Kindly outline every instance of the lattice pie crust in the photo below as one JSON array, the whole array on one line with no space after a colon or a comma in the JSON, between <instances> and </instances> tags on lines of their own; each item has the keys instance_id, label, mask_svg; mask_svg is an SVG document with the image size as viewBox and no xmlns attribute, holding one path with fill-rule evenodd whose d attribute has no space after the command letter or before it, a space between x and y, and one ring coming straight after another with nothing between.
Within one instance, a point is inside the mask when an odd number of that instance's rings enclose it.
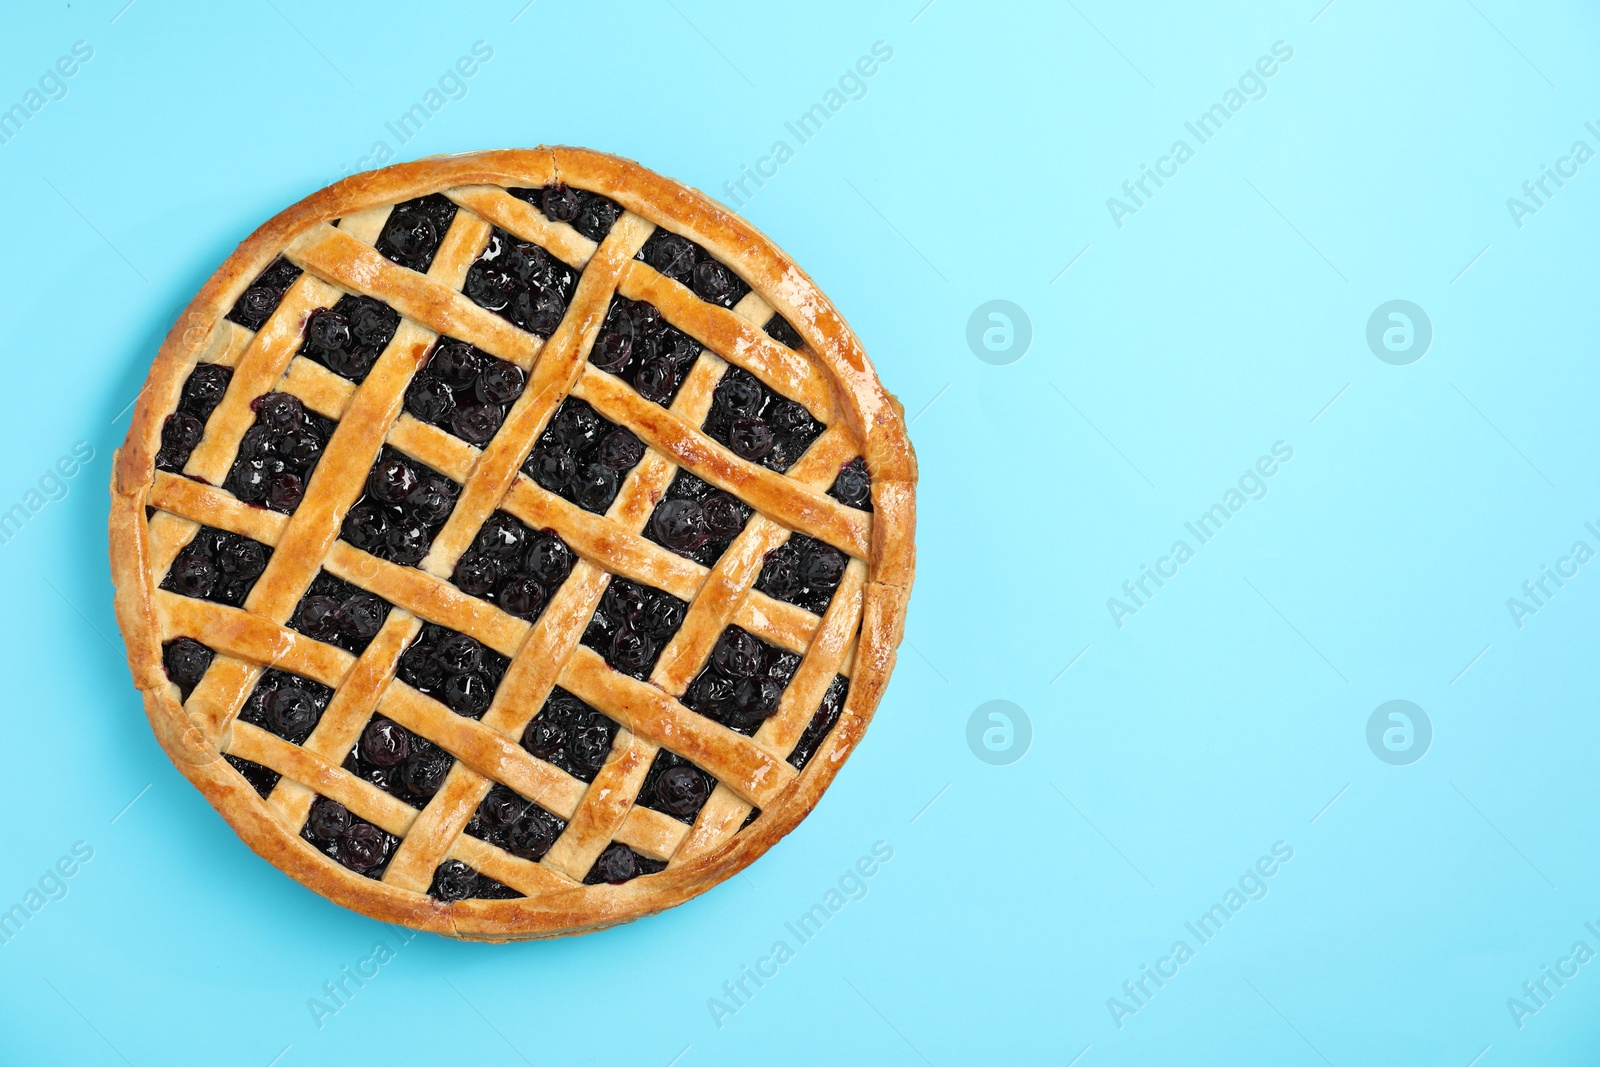
<instances>
[{"instance_id":1,"label":"lattice pie crust","mask_svg":"<svg viewBox=\"0 0 1600 1067\"><path fill-rule=\"evenodd\" d=\"M319 894L376 919L455 937L494 941L556 936L603 928L678 904L748 866L810 811L870 722L894 663L913 574L915 464L900 406L882 387L854 334L809 278L763 234L701 194L622 159L573 148L537 148L431 159L355 176L308 197L259 228L205 284L161 346L114 467L109 538L118 618L152 729L172 759L256 852ZM352 547L340 529L385 446L458 483L460 496L418 566L405 566ZM646 445L602 515L576 506L522 472L531 449L566 397L578 397ZM527 384L482 448L405 412L407 389L441 336L461 340L524 371ZM495 511L560 535L578 561L531 623L456 587L451 574ZM262 395L285 392L336 427L289 513L243 502L225 487ZM544 339L468 299L462 287L495 231L537 245L580 276L557 327ZM747 735L681 703L729 625L800 658L775 713ZM703 430L718 382L732 364L780 397L799 402L825 429L784 472L742 458ZM615 295L646 302L701 347L667 407L589 360ZM687 602L687 613L644 680L622 673L580 640L610 582L619 576ZM428 622L469 636L510 661L486 712L470 719L395 677L400 658ZM755 514L710 568L641 535L680 468L745 503ZM455 758L442 786L419 808L343 768L373 715L383 715ZM310 314L353 295L373 298L399 314L399 325L359 384L300 354ZM240 608L161 589L176 558L205 527L249 538L272 551ZM610 751L589 783L529 753L520 740L557 686L618 724ZM375 638L357 655L288 626L318 574L327 573L392 605ZM821 616L754 589L765 559L797 533L845 553L845 572ZM240 716L268 668L304 678L334 691L311 734L296 744ZM531 861L465 830L496 783L565 822L552 847ZM301 833L319 795L398 840L377 878L340 864ZM750 289L729 308L635 258L658 227L691 240ZM232 372L181 472L156 469L165 427L194 368L210 362ZM394 205L440 193L457 207L423 273L376 249ZM660 749L690 761L716 782L691 824L635 802ZM609 198L622 210L599 243L508 191L564 186ZM255 331L227 317L243 293L281 256L301 271ZM190 637L217 654L186 700L164 669L163 646ZM788 760L836 677L848 678L848 694L836 722L798 772ZM511 898L442 900L428 891L446 861L463 862ZM603 850L622 843L659 870L619 884L584 884ZM870 510L847 506L827 491L858 456L871 478ZM279 776L265 797L239 773L244 760ZM762 328L780 314L803 344L782 344Z\"/></svg>"}]
</instances>

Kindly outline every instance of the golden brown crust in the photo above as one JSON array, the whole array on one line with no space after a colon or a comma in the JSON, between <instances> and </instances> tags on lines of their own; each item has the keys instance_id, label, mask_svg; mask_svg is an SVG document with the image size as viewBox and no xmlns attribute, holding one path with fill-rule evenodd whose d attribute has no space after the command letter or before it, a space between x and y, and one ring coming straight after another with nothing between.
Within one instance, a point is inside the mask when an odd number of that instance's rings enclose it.
<instances>
[{"instance_id":1,"label":"golden brown crust","mask_svg":"<svg viewBox=\"0 0 1600 1067\"><path fill-rule=\"evenodd\" d=\"M762 234L701 194L622 159L574 148L538 148L430 159L351 177L284 210L248 238L205 284L168 334L140 393L127 438L115 457L109 530L116 613L152 729L169 756L257 853L314 891L368 916L454 937L498 941L577 934L650 914L699 894L752 862L810 812L871 719L893 666L914 571L915 463L900 407L884 389L850 329L804 273ZM516 473L522 455L497 439L482 452L398 413L406 382L438 332L449 332L530 370L530 386L506 422L530 442L563 396L573 391L627 422L653 447L604 521L578 512ZM254 397L284 388L341 424L299 510L291 518L243 505L221 490L153 469L163 424L197 361L235 366L235 380L186 471L216 486L229 470ZM423 569L395 567L332 540L378 447L387 439L469 486ZM484 517L497 505L560 528L586 560L532 627L442 581ZM563 327L544 344L460 296L460 281L494 223L587 270ZM778 713L751 740L684 709L676 700L728 619L805 656ZM585 361L610 291L649 298L708 349L670 412L645 403ZM724 358L813 410L830 428L785 478L738 459L698 430ZM693 616L649 684L626 678L574 644L610 573L626 574L694 600ZM420 625L415 614L470 633L514 658L495 705L480 723L461 718L391 678L393 658ZM636 537L678 463L744 498L761 514L711 572ZM461 756L440 794L421 812L338 768L374 706ZM305 316L348 290L379 295L407 317L367 383L358 388L294 356ZM623 724L601 780L620 789L588 788L526 753L513 739L557 681ZM155 586L201 522L279 547L244 611L158 592ZM321 565L397 604L375 645L358 658L279 626ZM749 590L762 553L793 529L827 540L855 558L823 620ZM543 864L520 859L460 831L493 779L574 821ZM234 717L265 663L333 685L336 700L307 744L297 747ZM335 864L298 835L298 825L317 792L404 839L383 881ZM656 224L695 240L743 278L753 291L732 313L707 304L631 257ZM444 190L462 209L426 277L395 266L371 249L391 204ZM711 770L720 782L692 827L631 803L659 742ZM502 191L561 182L608 196L628 210L600 247ZM223 319L248 284L281 253L308 269L261 332L253 334ZM432 865L447 856L527 894L523 899L442 903L425 894ZM783 760L835 673L851 678L843 714L801 773ZM610 839L670 862L665 871L617 886L576 884ZM162 640L195 634L220 655L186 704L162 667ZM873 477L873 514L854 511L823 495L839 465L860 453ZM221 756L226 751L284 774L268 803ZM806 342L800 353L773 343L758 327L776 310ZM762 816L739 831L753 801Z\"/></svg>"}]
</instances>

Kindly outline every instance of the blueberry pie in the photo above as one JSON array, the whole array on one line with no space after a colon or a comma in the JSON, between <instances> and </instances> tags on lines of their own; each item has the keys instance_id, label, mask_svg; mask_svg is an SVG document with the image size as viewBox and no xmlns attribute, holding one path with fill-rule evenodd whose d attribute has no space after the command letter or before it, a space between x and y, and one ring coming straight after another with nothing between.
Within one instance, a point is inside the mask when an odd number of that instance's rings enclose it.
<instances>
[{"instance_id":1,"label":"blueberry pie","mask_svg":"<svg viewBox=\"0 0 1600 1067\"><path fill-rule=\"evenodd\" d=\"M495 942L582 933L684 902L751 863L808 814L862 735L889 680L912 582L916 467L899 404L884 390L853 333L805 274L758 231L694 191L625 160L581 150L539 148L431 159L350 177L284 211L251 236L206 284L161 346L115 466L109 538L118 612L134 680L159 743L253 850L316 892L368 916L450 936Z\"/></svg>"}]
</instances>

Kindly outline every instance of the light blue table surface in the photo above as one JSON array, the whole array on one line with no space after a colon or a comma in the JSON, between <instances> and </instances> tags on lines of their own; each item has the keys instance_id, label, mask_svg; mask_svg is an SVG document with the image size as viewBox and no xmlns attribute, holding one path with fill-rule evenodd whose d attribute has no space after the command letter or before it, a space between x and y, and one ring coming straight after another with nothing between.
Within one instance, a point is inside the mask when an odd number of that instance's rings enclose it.
<instances>
[{"instance_id":1,"label":"light blue table surface","mask_svg":"<svg viewBox=\"0 0 1600 1067\"><path fill-rule=\"evenodd\" d=\"M1600 522L1595 423L1600 19L1592 5L1471 0L1197 5L981 4L951 0L769 6L674 0L603 9L558 0L376 5L90 1L13 9L1 45L0 185L6 386L0 401L0 509L23 507L0 547L5 692L0 905L28 911L0 945L0 1063L625 1063L1482 1064L1581 1064L1600 1049L1600 859L1595 846ZM140 714L112 614L105 548L109 463L154 350L179 309L234 245L282 205L381 159L544 142L614 150L735 204L805 266L848 318L907 412L921 463L919 573L897 671L868 736L811 817L744 875L667 914L582 939L499 947L410 939L317 897L255 858L165 759ZM808 941L788 928L873 849L891 855ZM345 979L382 941L392 954L363 985ZM760 986L744 976L782 941L785 961ZM428 118L403 143L389 127L420 102ZM491 54L469 79L448 74L475 47Z\"/></svg>"}]
</instances>

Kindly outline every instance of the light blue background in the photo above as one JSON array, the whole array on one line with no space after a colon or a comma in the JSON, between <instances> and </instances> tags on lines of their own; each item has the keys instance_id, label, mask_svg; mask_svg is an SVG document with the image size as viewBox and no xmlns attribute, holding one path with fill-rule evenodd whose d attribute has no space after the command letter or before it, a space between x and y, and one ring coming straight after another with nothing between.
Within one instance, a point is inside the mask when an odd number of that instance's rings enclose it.
<instances>
[{"instance_id":1,"label":"light blue background","mask_svg":"<svg viewBox=\"0 0 1600 1067\"><path fill-rule=\"evenodd\" d=\"M993 5L952 0L765 6L674 0L603 10L562 0L373 7L280 0L209 6L97 1L13 11L0 41L0 105L15 101L77 39L95 56L0 152L6 388L0 400L1 509L80 440L96 458L0 552L6 697L0 906L9 906L80 839L95 856L0 953L0 1059L7 1063L895 1063L1579 1064L1600 1049L1600 962L1591 962L1519 1030L1506 1002L1600 922L1595 634L1600 563L1591 563L1519 630L1505 602L1600 520L1595 463L1597 161L1517 228L1505 202L1600 120L1599 16L1577 3L1346 0L1216 5ZM169 764L151 737L129 683L111 611L104 536L110 458L159 339L197 286L255 225L364 157L381 137L404 159L439 152L563 141L625 154L714 194L783 137L797 153L744 209L831 294L906 407L922 463L919 576L897 674L868 737L811 818L743 876L659 918L576 940L493 948L419 937L319 1030L306 1001L393 931L324 902L255 858ZM1278 440L1295 458L1121 630L1105 605ZM720 1029L706 1005L880 839L895 858ZM1363 339L1371 310L1396 297L1419 303L1434 324L1432 350L1410 367L1380 362ZM1368 715L1389 699L1415 700L1433 722L1432 750L1410 767L1380 763L1364 739ZM1024 307L1035 336L1023 360L994 367L967 348L967 317L991 298ZM1021 705L1034 733L1021 761L993 767L967 748L967 717L991 698ZM495 56L409 145L384 129L479 39ZM1183 129L1280 39L1295 54L1208 145ZM895 55L809 144L784 130L879 39ZM1279 840L1295 855L1208 945L1184 930ZM1182 136L1197 155L1119 230L1105 201ZM1119 1030L1106 1002L1182 937L1197 955Z\"/></svg>"}]
</instances>

